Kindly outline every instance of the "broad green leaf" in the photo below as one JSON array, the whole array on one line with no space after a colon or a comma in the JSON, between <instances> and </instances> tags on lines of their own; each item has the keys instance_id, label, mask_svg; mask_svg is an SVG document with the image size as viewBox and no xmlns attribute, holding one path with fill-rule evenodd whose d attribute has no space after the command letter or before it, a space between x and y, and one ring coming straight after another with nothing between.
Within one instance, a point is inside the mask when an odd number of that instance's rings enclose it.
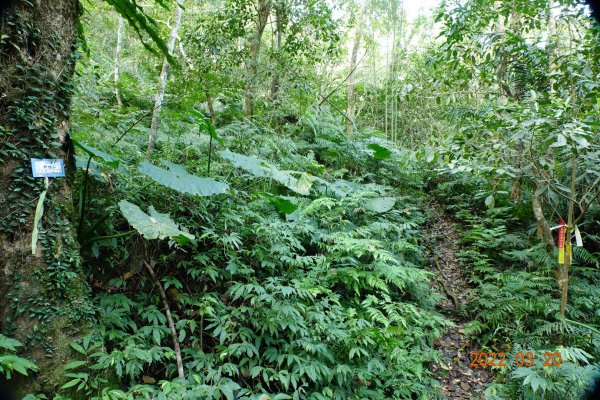
<instances>
[{"instance_id":1,"label":"broad green leaf","mask_svg":"<svg viewBox=\"0 0 600 400\"><path fill-rule=\"evenodd\" d=\"M64 384L61 388L62 389L66 389L74 386L78 384L81 380L78 378L76 378Z\"/></svg>"},{"instance_id":2,"label":"broad green leaf","mask_svg":"<svg viewBox=\"0 0 600 400\"><path fill-rule=\"evenodd\" d=\"M373 157L377 159L386 159L390 157L392 153L390 150L376 143L372 143L366 146L373 151Z\"/></svg>"},{"instance_id":3,"label":"broad green leaf","mask_svg":"<svg viewBox=\"0 0 600 400\"><path fill-rule=\"evenodd\" d=\"M282 171L273 169L273 179L281 183L290 189L302 195L309 195L313 182L310 175L306 173L294 171Z\"/></svg>"},{"instance_id":4,"label":"broad green leaf","mask_svg":"<svg viewBox=\"0 0 600 400\"><path fill-rule=\"evenodd\" d=\"M261 192L259 194L264 197L268 199L276 208L280 212L284 214L291 214L295 212L298 208L298 204L291 201L289 197L281 196L276 196L269 193Z\"/></svg>"},{"instance_id":5,"label":"broad green leaf","mask_svg":"<svg viewBox=\"0 0 600 400\"><path fill-rule=\"evenodd\" d=\"M107 183L107 181L103 175L99 167L97 162L92 159L89 164L88 174L98 181L103 183ZM76 167L85 171L88 165L89 156L77 156L76 154L75 159L76 163Z\"/></svg>"},{"instance_id":6,"label":"broad green leaf","mask_svg":"<svg viewBox=\"0 0 600 400\"><path fill-rule=\"evenodd\" d=\"M90 146L86 145L75 140L72 140L74 144L81 149L90 156L92 156L102 160L107 164L117 169L121 161L119 158Z\"/></svg>"},{"instance_id":7,"label":"broad green leaf","mask_svg":"<svg viewBox=\"0 0 600 400\"><path fill-rule=\"evenodd\" d=\"M485 205L490 209L494 208L495 204L495 199L493 195L490 195L486 197L485 201Z\"/></svg>"},{"instance_id":8,"label":"broad green leaf","mask_svg":"<svg viewBox=\"0 0 600 400\"><path fill-rule=\"evenodd\" d=\"M368 199L365 204L365 208L374 212L381 213L387 212L393 208L396 202L396 199L392 197L381 197L379 198Z\"/></svg>"},{"instance_id":9,"label":"broad green leaf","mask_svg":"<svg viewBox=\"0 0 600 400\"><path fill-rule=\"evenodd\" d=\"M195 109L190 109L190 113L198 119L196 121L200 128L205 131L205 132L222 146L224 146L224 142L222 138L216 133L216 129L211 120L203 114Z\"/></svg>"},{"instance_id":10,"label":"broad green leaf","mask_svg":"<svg viewBox=\"0 0 600 400\"><path fill-rule=\"evenodd\" d=\"M188 173L186 169L182 166L169 161L168 160L160 159L160 162L164 165L173 173L180 176L184 176Z\"/></svg>"},{"instance_id":11,"label":"broad green leaf","mask_svg":"<svg viewBox=\"0 0 600 400\"><path fill-rule=\"evenodd\" d=\"M345 197L356 190L360 189L362 185L360 184L344 180L338 180L332 183L329 187L338 197Z\"/></svg>"},{"instance_id":12,"label":"broad green leaf","mask_svg":"<svg viewBox=\"0 0 600 400\"><path fill-rule=\"evenodd\" d=\"M64 370L69 370L78 368L87 364L86 363L85 361L73 361L63 366Z\"/></svg>"},{"instance_id":13,"label":"broad green leaf","mask_svg":"<svg viewBox=\"0 0 600 400\"><path fill-rule=\"evenodd\" d=\"M200 177L190 174L182 166L163 160L160 161L171 170L169 171L153 165L147 162L142 162L138 167L138 171L146 175L158 183L182 193L188 193L193 195L208 196L225 193L228 191L229 187L226 183L220 182L210 178Z\"/></svg>"},{"instance_id":14,"label":"broad green leaf","mask_svg":"<svg viewBox=\"0 0 600 400\"><path fill-rule=\"evenodd\" d=\"M18 372L23 375L28 376L28 370L36 371L39 369L37 365L30 361L25 358L12 354L8 354L0 356L0 372L2 367L6 367L9 371L13 370Z\"/></svg>"},{"instance_id":15,"label":"broad green leaf","mask_svg":"<svg viewBox=\"0 0 600 400\"><path fill-rule=\"evenodd\" d=\"M34 219L34 224L32 234L32 240L31 245L32 251L32 255L36 255L38 237L39 231L39 222L40 222L44 212L44 203L46 196L48 188L48 178L45 178L45 189L41 193L37 203L36 208Z\"/></svg>"},{"instance_id":16,"label":"broad green leaf","mask_svg":"<svg viewBox=\"0 0 600 400\"><path fill-rule=\"evenodd\" d=\"M427 152L426 161L427 163L431 163L437 161L438 156L437 153L432 150L430 150Z\"/></svg>"},{"instance_id":17,"label":"broad green leaf","mask_svg":"<svg viewBox=\"0 0 600 400\"><path fill-rule=\"evenodd\" d=\"M268 162L259 158L251 157L232 152L228 150L223 150L218 153L225 159L231 162L237 167L242 169L257 177L272 177L272 165Z\"/></svg>"},{"instance_id":18,"label":"broad green leaf","mask_svg":"<svg viewBox=\"0 0 600 400\"><path fill-rule=\"evenodd\" d=\"M0 335L0 348L2 348L11 351L16 351L17 347L21 347L22 343L16 339L10 338L1 334Z\"/></svg>"},{"instance_id":19,"label":"broad green leaf","mask_svg":"<svg viewBox=\"0 0 600 400\"><path fill-rule=\"evenodd\" d=\"M562 134L559 134L555 143L554 143L549 147L563 147L568 144L567 143L566 137Z\"/></svg>"},{"instance_id":20,"label":"broad green leaf","mask_svg":"<svg viewBox=\"0 0 600 400\"><path fill-rule=\"evenodd\" d=\"M122 214L133 227L145 238L149 240L158 239L171 238L180 244L184 244L195 238L195 236L186 232L181 231L176 223L172 220L168 214L163 214L156 211L153 206L149 206L149 215L142 211L138 206L127 201L123 200L118 203Z\"/></svg>"},{"instance_id":21,"label":"broad green leaf","mask_svg":"<svg viewBox=\"0 0 600 400\"><path fill-rule=\"evenodd\" d=\"M238 389L239 391L240 387L236 382L229 380L228 382L220 384L220 387L223 393L227 400L234 400L235 398L233 391Z\"/></svg>"},{"instance_id":22,"label":"broad green leaf","mask_svg":"<svg viewBox=\"0 0 600 400\"><path fill-rule=\"evenodd\" d=\"M237 167L242 169L257 177L265 177L272 178L294 191L302 195L308 195L312 186L314 180L312 176L304 172L279 170L277 167L262 159L247 156L235 153L228 150L218 152L221 156L231 162Z\"/></svg>"},{"instance_id":23,"label":"broad green leaf","mask_svg":"<svg viewBox=\"0 0 600 400\"><path fill-rule=\"evenodd\" d=\"M86 355L86 351L82 346L77 343L73 342L70 342L69 345L75 350L81 354Z\"/></svg>"}]
</instances>

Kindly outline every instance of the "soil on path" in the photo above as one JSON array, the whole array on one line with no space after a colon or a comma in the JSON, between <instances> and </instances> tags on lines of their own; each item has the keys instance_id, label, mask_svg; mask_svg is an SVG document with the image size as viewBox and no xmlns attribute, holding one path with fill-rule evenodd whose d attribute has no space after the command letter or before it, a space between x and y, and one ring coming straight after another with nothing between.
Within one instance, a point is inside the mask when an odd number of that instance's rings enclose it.
<instances>
[{"instance_id":1,"label":"soil on path","mask_svg":"<svg viewBox=\"0 0 600 400\"><path fill-rule=\"evenodd\" d=\"M428 230L430 269L437 277L431 281L431 286L438 286L445 297L438 305L439 310L456 325L448 328L435 344L441 355L442 362L433 365L432 369L434 376L440 383L439 394L441 399L484 399L483 393L487 382L492 379L491 374L483 369L469 366L471 360L470 355L472 351L476 352L480 350L464 332L465 325L470 321L464 312L464 308L469 298L470 288L466 277L462 269L457 255L460 250L459 237L455 225L448 216L443 213L440 206L433 204L431 208L432 217Z\"/></svg>"}]
</instances>

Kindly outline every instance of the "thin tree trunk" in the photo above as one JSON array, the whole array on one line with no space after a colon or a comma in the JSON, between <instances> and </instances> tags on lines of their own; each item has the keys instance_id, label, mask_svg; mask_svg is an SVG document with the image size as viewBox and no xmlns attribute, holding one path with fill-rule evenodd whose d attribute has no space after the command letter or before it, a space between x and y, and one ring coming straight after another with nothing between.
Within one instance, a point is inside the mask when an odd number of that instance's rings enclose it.
<instances>
[{"instance_id":1,"label":"thin tree trunk","mask_svg":"<svg viewBox=\"0 0 600 400\"><path fill-rule=\"evenodd\" d=\"M353 136L355 103L355 72L357 65L357 57L360 46L362 31L359 25L356 30L354 43L353 44L350 61L350 70L347 82L347 123L346 130L349 137Z\"/></svg>"},{"instance_id":2,"label":"thin tree trunk","mask_svg":"<svg viewBox=\"0 0 600 400\"><path fill-rule=\"evenodd\" d=\"M177 370L179 378L185 378L185 376L180 345L174 321L172 317L171 311L165 291L161 283L158 279L152 267L148 262L144 261L143 263L151 277L151 278L157 286L161 300L165 309L165 314L171 333L176 359Z\"/></svg>"},{"instance_id":3,"label":"thin tree trunk","mask_svg":"<svg viewBox=\"0 0 600 400\"><path fill-rule=\"evenodd\" d=\"M16 391L16 399L28 393L43 393L52 399L65 380L63 367L72 357L69 343L90 332L94 319L94 310L89 298L89 287L82 272L77 239L74 226L74 209L72 201L71 184L75 167L67 117L71 100L79 7L77 0L30 1L16 0L2 6L2 25L0 35L5 36L10 43L2 48L0 63L0 128L2 133L0 163L0 332L22 341L25 346L20 354L37 364L39 371L26 376L15 374L9 386ZM35 208L43 186L43 179L32 178L30 160L34 157L64 159L67 177L52 179L47 192L35 254L32 255L32 234ZM49 267L58 273L50 275Z\"/></svg>"},{"instance_id":4,"label":"thin tree trunk","mask_svg":"<svg viewBox=\"0 0 600 400\"><path fill-rule=\"evenodd\" d=\"M547 22L548 35L547 44L548 51L549 69L548 73L549 75L549 87L551 93L555 93L555 79L550 75L553 73L555 68L557 48L558 46L558 41L556 29L557 27L555 18L552 14L552 9L555 3L554 1L550 1L548 9Z\"/></svg>"},{"instance_id":5,"label":"thin tree trunk","mask_svg":"<svg viewBox=\"0 0 600 400\"><path fill-rule=\"evenodd\" d=\"M114 66L114 76L115 94L118 107L121 108L123 104L119 86L120 84L120 58L122 47L122 39L123 35L124 21L123 16L119 15L117 35L117 42L115 51Z\"/></svg>"},{"instance_id":6,"label":"thin tree trunk","mask_svg":"<svg viewBox=\"0 0 600 400\"><path fill-rule=\"evenodd\" d=\"M568 210L567 221L567 225L565 231L565 261L563 267L560 272L560 276L559 287L561 291L560 306L560 313L562 317L565 317L567 301L568 301L569 271L572 262L571 239L574 229L574 216L575 194L577 171L577 166L576 157L572 155L571 162L571 173L570 190Z\"/></svg>"},{"instance_id":7,"label":"thin tree trunk","mask_svg":"<svg viewBox=\"0 0 600 400\"><path fill-rule=\"evenodd\" d=\"M280 78L279 73L280 67L281 52L283 29L283 22L280 8L276 8L275 16L276 18L276 39L275 43L276 47L276 61L274 67L274 72L272 80L271 85L270 97L273 101L277 99L279 93L280 83Z\"/></svg>"},{"instance_id":8,"label":"thin tree trunk","mask_svg":"<svg viewBox=\"0 0 600 400\"><path fill-rule=\"evenodd\" d=\"M385 79L384 89L385 97L384 101L385 105L385 111L384 126L386 138L390 141L389 124L389 88L390 78L389 72ZM389 53L386 46L386 66L390 65L389 64Z\"/></svg>"},{"instance_id":9,"label":"thin tree trunk","mask_svg":"<svg viewBox=\"0 0 600 400\"><path fill-rule=\"evenodd\" d=\"M532 204L533 212L535 217L544 242L546 243L546 247L549 252L553 252L554 248L554 240L551 232L550 227L545 217L543 210L541 196L539 192L542 188L542 182L537 182L536 188L532 196Z\"/></svg>"},{"instance_id":10,"label":"thin tree trunk","mask_svg":"<svg viewBox=\"0 0 600 400\"><path fill-rule=\"evenodd\" d=\"M149 140L147 148L147 156L149 157L154 149L158 135L158 129L160 121L160 115L162 107L170 65L166 57L165 57L159 79L158 87L153 112ZM174 21L167 48L170 54L172 54L174 49L178 30L180 26L183 13L183 4L184 0L179 0L176 6Z\"/></svg>"},{"instance_id":11,"label":"thin tree trunk","mask_svg":"<svg viewBox=\"0 0 600 400\"><path fill-rule=\"evenodd\" d=\"M271 9L272 4L272 0L259 0L257 12L256 29L254 35L250 43L249 54L249 58L247 64L247 79L245 99L243 110L246 117L251 118L254 111L256 91L256 84L259 64L258 66L263 33L265 29Z\"/></svg>"},{"instance_id":12,"label":"thin tree trunk","mask_svg":"<svg viewBox=\"0 0 600 400\"><path fill-rule=\"evenodd\" d=\"M205 89L205 94L208 108L212 124L216 125L217 120L216 115L214 108L213 101L212 103L212 98L208 89Z\"/></svg>"},{"instance_id":13,"label":"thin tree trunk","mask_svg":"<svg viewBox=\"0 0 600 400\"><path fill-rule=\"evenodd\" d=\"M511 184L511 188L509 194L509 199L515 203L519 203L521 200L521 184L522 178L519 176L513 180Z\"/></svg>"},{"instance_id":14,"label":"thin tree trunk","mask_svg":"<svg viewBox=\"0 0 600 400\"><path fill-rule=\"evenodd\" d=\"M395 91L396 82L395 77L396 54L397 44L397 27L398 11L396 7L394 10L394 16L392 40L391 59L389 66L390 88L390 100L389 100L391 109L390 116L390 133L391 141L395 144L396 136L396 115L395 110L396 106Z\"/></svg>"}]
</instances>

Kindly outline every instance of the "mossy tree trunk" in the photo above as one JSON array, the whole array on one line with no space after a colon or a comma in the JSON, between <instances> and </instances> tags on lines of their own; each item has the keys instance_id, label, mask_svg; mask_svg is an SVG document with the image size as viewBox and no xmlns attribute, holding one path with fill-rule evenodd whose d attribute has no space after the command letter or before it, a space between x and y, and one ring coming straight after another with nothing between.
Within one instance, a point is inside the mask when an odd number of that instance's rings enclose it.
<instances>
[{"instance_id":1,"label":"mossy tree trunk","mask_svg":"<svg viewBox=\"0 0 600 400\"><path fill-rule=\"evenodd\" d=\"M18 339L26 345L21 355L38 364L39 371L31 376L13 379L10 384L19 395L38 392L53 396L64 379L63 367L69 358L74 358L68 343L87 332L94 319L89 295L89 289L81 269L81 260L73 222L75 218L72 202L70 184L74 169L72 146L69 138L68 113L71 96L80 3L76 0L13 0L0 6L0 37L0 114L0 332ZM47 194L36 253L32 254L31 238L36 204L43 186L43 180L31 178L30 158L63 158L69 177L52 179Z\"/></svg>"}]
</instances>

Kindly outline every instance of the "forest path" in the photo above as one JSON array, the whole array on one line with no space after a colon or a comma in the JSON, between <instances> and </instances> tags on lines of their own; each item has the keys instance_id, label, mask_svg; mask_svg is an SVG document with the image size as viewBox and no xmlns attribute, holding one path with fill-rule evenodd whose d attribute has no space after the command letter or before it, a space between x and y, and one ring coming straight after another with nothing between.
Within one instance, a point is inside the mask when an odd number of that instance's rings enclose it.
<instances>
[{"instance_id":1,"label":"forest path","mask_svg":"<svg viewBox=\"0 0 600 400\"><path fill-rule=\"evenodd\" d=\"M469 284L458 259L458 254L460 250L459 237L456 226L442 210L441 206L434 203L430 205L431 218L427 232L430 269L436 276L431 282L432 287L437 285L445 297L438 305L438 310L456 325L447 329L434 345L441 354L442 362L434 364L432 368L435 379L440 382L439 394L442 399L482 399L486 383L493 378L484 368L470 367L470 352L480 350L464 332L464 327L470 320L463 312L463 308L469 298Z\"/></svg>"}]
</instances>

